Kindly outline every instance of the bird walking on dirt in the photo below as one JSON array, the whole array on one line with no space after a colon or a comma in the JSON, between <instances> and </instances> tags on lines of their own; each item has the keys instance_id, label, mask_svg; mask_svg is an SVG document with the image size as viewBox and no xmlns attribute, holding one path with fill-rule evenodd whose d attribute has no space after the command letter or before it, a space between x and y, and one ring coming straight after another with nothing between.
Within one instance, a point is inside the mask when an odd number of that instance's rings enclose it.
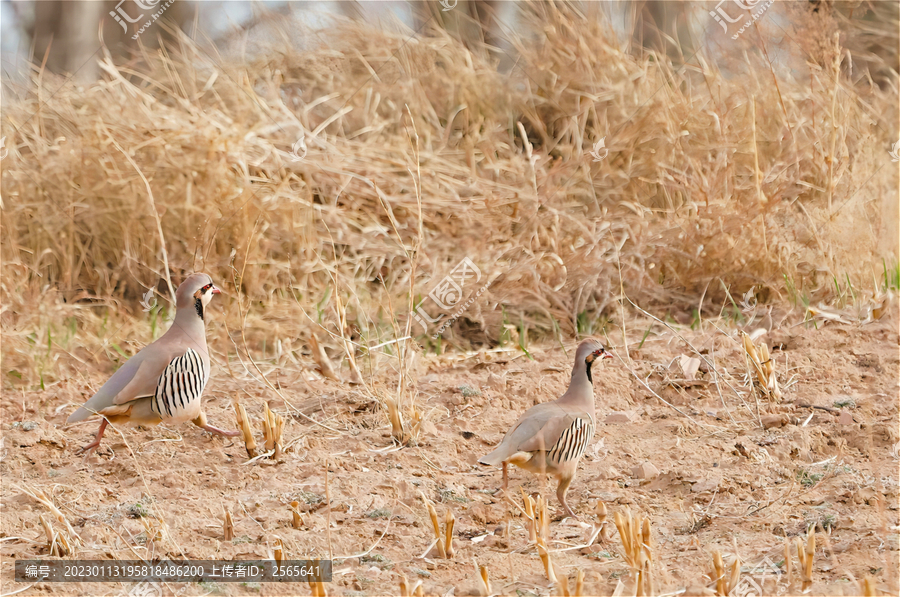
<instances>
[{"instance_id":1,"label":"bird walking on dirt","mask_svg":"<svg viewBox=\"0 0 900 597\"><path fill-rule=\"evenodd\" d=\"M189 276L176 290L176 314L173 324L165 334L132 357L81 407L68 418L67 424L84 420L95 414L101 415L103 419L94 441L80 449L78 453L90 452L99 446L108 423L125 423L133 425L155 425L161 422L178 423L189 421L208 431L227 436L237 436L239 432L222 430L207 424L200 399L210 373L210 367L205 332L204 313L213 295L221 293L208 274L199 273Z\"/></svg>"},{"instance_id":2,"label":"bird walking on dirt","mask_svg":"<svg viewBox=\"0 0 900 597\"><path fill-rule=\"evenodd\" d=\"M555 401L539 404L527 410L507 433L499 445L490 453L482 457L478 462L485 465L502 465L504 491L508 484L507 467L510 463L533 473L548 473L558 479L557 496L567 515L578 518L566 502L566 493L575 476L578 463L589 445L595 429L595 411L591 371L594 360L613 357L599 341L589 339L582 342L577 348L569 386L566 392Z\"/></svg>"}]
</instances>

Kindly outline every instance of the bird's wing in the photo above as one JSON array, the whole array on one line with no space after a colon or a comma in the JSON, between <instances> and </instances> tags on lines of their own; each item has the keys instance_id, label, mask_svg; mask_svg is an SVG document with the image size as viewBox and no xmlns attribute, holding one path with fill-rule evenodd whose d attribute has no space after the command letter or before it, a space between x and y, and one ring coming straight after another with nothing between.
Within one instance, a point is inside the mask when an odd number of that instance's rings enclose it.
<instances>
[{"instance_id":1,"label":"bird's wing","mask_svg":"<svg viewBox=\"0 0 900 597\"><path fill-rule=\"evenodd\" d=\"M582 418L577 415L572 413L561 413L546 420L543 426L529 438L520 443L518 447L518 451L528 452L541 451L549 451L556 446L564 431L571 428L577 419ZM586 414L584 418L588 418Z\"/></svg>"},{"instance_id":2,"label":"bird's wing","mask_svg":"<svg viewBox=\"0 0 900 597\"><path fill-rule=\"evenodd\" d=\"M507 460L518 451L523 451L522 445L540 433L547 423L554 418L566 414L555 403L544 403L535 406L523 413L517 422L507 433L499 445L490 453L479 459L480 464L495 465Z\"/></svg>"},{"instance_id":3,"label":"bird's wing","mask_svg":"<svg viewBox=\"0 0 900 597\"><path fill-rule=\"evenodd\" d=\"M67 424L87 419L94 414L112 406L121 405L139 398L154 395L159 377L171 361L182 353L184 349L157 341L147 346L130 359L81 407L68 418Z\"/></svg>"}]
</instances>

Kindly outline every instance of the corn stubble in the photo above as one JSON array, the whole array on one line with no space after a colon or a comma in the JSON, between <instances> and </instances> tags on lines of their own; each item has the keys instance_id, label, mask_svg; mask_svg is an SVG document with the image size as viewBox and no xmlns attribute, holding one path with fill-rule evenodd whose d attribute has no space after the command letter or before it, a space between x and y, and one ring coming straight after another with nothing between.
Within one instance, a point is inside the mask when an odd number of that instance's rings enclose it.
<instances>
[{"instance_id":1,"label":"corn stubble","mask_svg":"<svg viewBox=\"0 0 900 597\"><path fill-rule=\"evenodd\" d=\"M617 510L614 517L615 522L623 548L623 559L630 568L635 581L634 594L638 597L653 594L653 583L651 572L653 557L651 543L651 530L649 518L639 514L633 517L630 510L626 508L624 515Z\"/></svg>"},{"instance_id":2,"label":"corn stubble","mask_svg":"<svg viewBox=\"0 0 900 597\"><path fill-rule=\"evenodd\" d=\"M420 495L426 507L427 512L432 525L434 540L439 556L443 559L452 559L455 554L453 543L453 532L456 520L454 515L449 508L446 510L444 520L444 531L442 532L437 512L433 503L420 491Z\"/></svg>"}]
</instances>

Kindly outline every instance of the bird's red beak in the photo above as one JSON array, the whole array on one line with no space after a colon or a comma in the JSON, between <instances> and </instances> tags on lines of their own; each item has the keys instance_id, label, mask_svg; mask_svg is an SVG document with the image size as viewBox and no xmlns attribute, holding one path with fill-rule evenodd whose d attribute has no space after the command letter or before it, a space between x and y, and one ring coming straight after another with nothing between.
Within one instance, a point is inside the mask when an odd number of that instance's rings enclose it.
<instances>
[{"instance_id":1,"label":"bird's red beak","mask_svg":"<svg viewBox=\"0 0 900 597\"><path fill-rule=\"evenodd\" d=\"M211 293L214 294L221 294L221 293L220 289L214 286L213 287L211 290Z\"/></svg>"},{"instance_id":2,"label":"bird's red beak","mask_svg":"<svg viewBox=\"0 0 900 597\"><path fill-rule=\"evenodd\" d=\"M601 354L597 355L604 359L610 358L609 359L613 358L613 355L609 352L604 349L598 352Z\"/></svg>"}]
</instances>

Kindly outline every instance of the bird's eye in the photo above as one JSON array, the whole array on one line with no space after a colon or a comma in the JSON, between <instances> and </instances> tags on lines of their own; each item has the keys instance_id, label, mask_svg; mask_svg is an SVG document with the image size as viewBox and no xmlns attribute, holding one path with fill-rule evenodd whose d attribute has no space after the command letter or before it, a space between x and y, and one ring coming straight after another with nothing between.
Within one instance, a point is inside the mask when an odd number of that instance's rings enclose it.
<instances>
[{"instance_id":1,"label":"bird's eye","mask_svg":"<svg viewBox=\"0 0 900 597\"><path fill-rule=\"evenodd\" d=\"M212 284L208 284L202 288L202 292L205 293L214 285Z\"/></svg>"}]
</instances>

